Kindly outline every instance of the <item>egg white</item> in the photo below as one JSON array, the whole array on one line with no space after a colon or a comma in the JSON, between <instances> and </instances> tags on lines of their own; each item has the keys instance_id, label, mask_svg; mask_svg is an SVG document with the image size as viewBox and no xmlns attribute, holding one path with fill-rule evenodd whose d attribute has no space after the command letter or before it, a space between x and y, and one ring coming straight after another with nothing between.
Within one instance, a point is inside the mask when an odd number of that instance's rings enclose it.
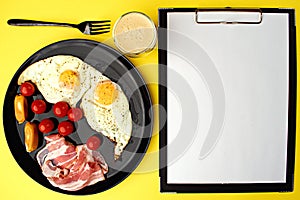
<instances>
[{"instance_id":1,"label":"egg white","mask_svg":"<svg viewBox=\"0 0 300 200\"><path fill-rule=\"evenodd\" d=\"M83 94L90 88L90 76L88 68L93 68L76 57L64 55L60 55L58 56L53 56L37 62L28 67L20 76L18 80L19 85L26 81L30 81L34 83L37 87L46 100L50 103L56 103L60 101L64 101L68 103L71 107L74 107L78 101L82 98ZM60 86L59 78L62 72L67 70L71 70L75 72L79 75L80 86L75 88L70 88Z\"/></svg>"}]
</instances>

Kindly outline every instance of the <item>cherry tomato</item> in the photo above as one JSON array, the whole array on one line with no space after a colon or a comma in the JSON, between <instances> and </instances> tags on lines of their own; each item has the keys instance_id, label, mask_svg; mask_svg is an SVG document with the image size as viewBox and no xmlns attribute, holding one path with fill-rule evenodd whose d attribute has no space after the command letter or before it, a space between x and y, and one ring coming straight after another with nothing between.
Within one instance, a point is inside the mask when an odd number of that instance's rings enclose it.
<instances>
[{"instance_id":1,"label":"cherry tomato","mask_svg":"<svg viewBox=\"0 0 300 200\"><path fill-rule=\"evenodd\" d=\"M70 134L74 131L74 127L72 123L68 121L62 121L64 122L60 122L58 126L58 130L59 134L63 135L61 136L66 136Z\"/></svg>"},{"instance_id":2,"label":"cherry tomato","mask_svg":"<svg viewBox=\"0 0 300 200\"><path fill-rule=\"evenodd\" d=\"M39 114L41 114L45 112L47 107L45 101L40 99L36 100L34 100L31 105L31 109L34 113Z\"/></svg>"},{"instance_id":3,"label":"cherry tomato","mask_svg":"<svg viewBox=\"0 0 300 200\"><path fill-rule=\"evenodd\" d=\"M31 96L33 95L35 91L35 87L32 83L28 82L24 82L24 84L23 82L20 88L20 91L23 96Z\"/></svg>"},{"instance_id":4,"label":"cherry tomato","mask_svg":"<svg viewBox=\"0 0 300 200\"><path fill-rule=\"evenodd\" d=\"M100 138L95 135L94 135L90 137L89 137L86 143L87 147L92 150L97 150L100 146L101 142Z\"/></svg>"},{"instance_id":5,"label":"cherry tomato","mask_svg":"<svg viewBox=\"0 0 300 200\"><path fill-rule=\"evenodd\" d=\"M39 127L39 130L43 133L47 133L51 132L54 128L54 124L52 120L50 119L43 119L40 123L38 127Z\"/></svg>"},{"instance_id":6,"label":"cherry tomato","mask_svg":"<svg viewBox=\"0 0 300 200\"><path fill-rule=\"evenodd\" d=\"M53 112L56 116L62 118L60 117L65 117L67 115L69 108L68 104L66 102L60 101L61 102L56 102L58 103L54 104L53 108Z\"/></svg>"},{"instance_id":7,"label":"cherry tomato","mask_svg":"<svg viewBox=\"0 0 300 200\"><path fill-rule=\"evenodd\" d=\"M80 120L82 118L83 114L82 110L79 108L71 108L68 112L68 119L71 121L76 122Z\"/></svg>"}]
</instances>

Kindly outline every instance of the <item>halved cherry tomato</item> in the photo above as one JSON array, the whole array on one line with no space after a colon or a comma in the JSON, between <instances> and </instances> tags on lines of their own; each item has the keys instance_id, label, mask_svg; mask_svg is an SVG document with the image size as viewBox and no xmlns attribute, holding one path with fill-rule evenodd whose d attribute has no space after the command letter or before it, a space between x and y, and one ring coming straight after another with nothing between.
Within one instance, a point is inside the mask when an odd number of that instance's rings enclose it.
<instances>
[{"instance_id":1,"label":"halved cherry tomato","mask_svg":"<svg viewBox=\"0 0 300 200\"><path fill-rule=\"evenodd\" d=\"M74 131L74 127L72 123L68 121L62 121L64 122L60 122L58 126L58 131L60 135L65 136L69 135L70 134Z\"/></svg>"},{"instance_id":2,"label":"halved cherry tomato","mask_svg":"<svg viewBox=\"0 0 300 200\"><path fill-rule=\"evenodd\" d=\"M45 101L40 99L36 100L34 100L31 105L31 109L34 113L39 114L41 114L45 112L47 107Z\"/></svg>"},{"instance_id":3,"label":"halved cherry tomato","mask_svg":"<svg viewBox=\"0 0 300 200\"><path fill-rule=\"evenodd\" d=\"M90 137L89 137L86 143L87 147L92 150L96 150L100 147L101 143L101 142L100 138L95 135L94 135Z\"/></svg>"},{"instance_id":4,"label":"halved cherry tomato","mask_svg":"<svg viewBox=\"0 0 300 200\"><path fill-rule=\"evenodd\" d=\"M67 115L69 108L69 107L68 103L61 101L59 103L58 101L55 105L54 103L53 109L53 113L58 117L65 117Z\"/></svg>"},{"instance_id":5,"label":"halved cherry tomato","mask_svg":"<svg viewBox=\"0 0 300 200\"><path fill-rule=\"evenodd\" d=\"M24 84L23 82L20 88L20 91L23 96L31 96L33 95L35 91L35 87L32 83L28 82L24 82Z\"/></svg>"},{"instance_id":6,"label":"halved cherry tomato","mask_svg":"<svg viewBox=\"0 0 300 200\"><path fill-rule=\"evenodd\" d=\"M43 119L40 123L38 127L39 127L39 130L43 133L47 133L51 132L54 128L54 124L52 120L50 119Z\"/></svg>"},{"instance_id":7,"label":"halved cherry tomato","mask_svg":"<svg viewBox=\"0 0 300 200\"><path fill-rule=\"evenodd\" d=\"M82 118L83 114L82 110L79 108L71 108L68 112L68 119L71 121L76 122L80 120Z\"/></svg>"}]
</instances>

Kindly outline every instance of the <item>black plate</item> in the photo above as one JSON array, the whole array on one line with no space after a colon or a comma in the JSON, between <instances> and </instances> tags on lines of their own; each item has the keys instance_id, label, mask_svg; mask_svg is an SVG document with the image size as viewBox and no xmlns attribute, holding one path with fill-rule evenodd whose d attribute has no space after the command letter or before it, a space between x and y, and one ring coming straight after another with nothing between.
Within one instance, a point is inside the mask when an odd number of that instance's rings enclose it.
<instances>
[{"instance_id":1,"label":"black plate","mask_svg":"<svg viewBox=\"0 0 300 200\"><path fill-rule=\"evenodd\" d=\"M61 41L50 45L38 51L25 61L13 77L6 93L3 110L3 123L7 142L11 152L19 165L30 177L40 184L48 188L61 193L78 195L93 194L101 192L113 187L122 181L137 167L144 155L148 147L152 135L153 117L153 113L151 107L151 99L145 83L143 79L132 63L115 50L101 43L89 40L75 39ZM26 152L24 144L24 135L23 130L25 122L19 125L16 120L14 114L14 99L19 89L17 82L19 76L28 66L35 62L56 55L72 55L77 57L94 67L112 80L118 83L121 87L129 100L130 109L132 116L132 136L129 142L119 160L115 161L113 155L114 144L105 137L102 137L103 142L99 150L104 157L109 166L109 171L106 176L106 180L73 192L62 190L51 185L43 174L36 160L36 153L45 145L45 141L42 139L37 150L31 153ZM75 144L81 144L85 143L88 137L97 133L88 126L84 118L74 125L77 127L76 132L65 138ZM51 111L42 115L37 115L29 119L31 121L38 121L42 118L54 116ZM39 98L43 97L40 94ZM49 134L56 132L54 131Z\"/></svg>"}]
</instances>

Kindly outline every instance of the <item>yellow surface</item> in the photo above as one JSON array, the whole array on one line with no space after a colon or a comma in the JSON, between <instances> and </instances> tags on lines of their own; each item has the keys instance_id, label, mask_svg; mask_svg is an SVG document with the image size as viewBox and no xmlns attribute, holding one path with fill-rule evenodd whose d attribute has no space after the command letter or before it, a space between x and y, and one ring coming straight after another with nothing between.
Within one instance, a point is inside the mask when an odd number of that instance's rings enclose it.
<instances>
[{"instance_id":1,"label":"yellow surface","mask_svg":"<svg viewBox=\"0 0 300 200\"><path fill-rule=\"evenodd\" d=\"M89 0L54 0L48 1L28 0L24 1L18 0L2 0L0 4L0 75L1 79L0 90L1 117L0 132L0 199L37 200L64 200L68 199L72 200L79 199L87 200L104 199L208 199L268 199L272 200L277 199L300 199L300 175L298 170L300 165L299 160L296 159L295 191L291 193L213 194L161 194L159 191L158 159L157 152L158 152L157 111L156 113L154 135L149 148L147 156L143 161L138 169L124 181L115 187L109 190L98 194L85 196L76 196L66 195L54 192L38 184L24 173L18 165L11 154L6 142L2 124L2 106L6 90L12 77L21 64L31 55L44 46L60 40L75 38L82 38L94 40L112 45L111 33L103 35L93 36L87 36L82 34L76 30L64 28L16 27L8 26L6 22L11 18L23 18L55 21L72 22L76 23L86 20L95 20L109 18L114 23L119 16L126 12L135 10L143 12L149 15L157 25L158 7L224 7L228 6L235 7L273 7L296 8L297 26L300 27L300 0L255 0L251 1L239 0L227 0L226 2L221 0L188 0L182 1L174 0L170 1L164 0L153 0L149 1L135 0L129 1L119 0L111 1ZM154 105L158 103L157 76L157 49L150 54L141 58L130 59L138 68L148 83ZM298 144L296 155L299 155L300 149ZM297 41L300 41L298 30L297 35ZM299 120L299 110L299 105L297 114ZM300 93L299 84L298 86L298 94ZM299 50L299 42L297 42L297 47ZM299 123L297 129L299 135ZM297 138L299 145L300 137Z\"/></svg>"}]
</instances>

